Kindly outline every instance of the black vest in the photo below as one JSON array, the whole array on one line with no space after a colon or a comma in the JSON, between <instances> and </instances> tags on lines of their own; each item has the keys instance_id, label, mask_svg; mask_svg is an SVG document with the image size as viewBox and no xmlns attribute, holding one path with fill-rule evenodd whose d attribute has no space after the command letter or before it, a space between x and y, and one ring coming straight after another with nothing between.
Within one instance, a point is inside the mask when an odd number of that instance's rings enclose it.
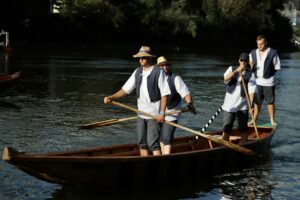
<instances>
[{"instance_id":1,"label":"black vest","mask_svg":"<svg viewBox=\"0 0 300 200\"><path fill-rule=\"evenodd\" d=\"M161 95L160 90L158 86L158 81L161 71L160 67L154 66L150 74L147 78L147 86L151 102L156 102L160 100L161 99ZM143 73L143 69L144 68L140 67L136 70L135 78L136 82L136 94L139 99L140 93L140 88L143 76L142 71Z\"/></svg>"},{"instance_id":2,"label":"black vest","mask_svg":"<svg viewBox=\"0 0 300 200\"><path fill-rule=\"evenodd\" d=\"M232 78L228 84L226 84L225 88L226 92L231 93L235 90L236 86L239 76L239 74L235 74ZM246 69L245 72L246 72L243 76L245 82L247 93L248 91L248 83L252 75L252 71ZM241 97L245 97L245 92L241 82ZM237 69L237 66L232 66L232 71L233 71Z\"/></svg>"},{"instance_id":3,"label":"black vest","mask_svg":"<svg viewBox=\"0 0 300 200\"><path fill-rule=\"evenodd\" d=\"M273 60L276 55L277 57L277 51L274 49L270 48L269 52L268 53L264 63L264 67L263 78L269 78L275 75L276 70L275 69L275 65L274 67ZM257 64L256 49L253 49L251 52L252 62L253 60L253 66L252 70L255 74L256 79L257 77Z\"/></svg>"},{"instance_id":4,"label":"black vest","mask_svg":"<svg viewBox=\"0 0 300 200\"><path fill-rule=\"evenodd\" d=\"M180 103L182 98L181 97L179 93L177 92L174 81L175 81L175 77L178 76L174 73L170 72L168 75L168 83L170 90L171 94L168 97L167 104L167 108L170 110L174 108Z\"/></svg>"}]
</instances>

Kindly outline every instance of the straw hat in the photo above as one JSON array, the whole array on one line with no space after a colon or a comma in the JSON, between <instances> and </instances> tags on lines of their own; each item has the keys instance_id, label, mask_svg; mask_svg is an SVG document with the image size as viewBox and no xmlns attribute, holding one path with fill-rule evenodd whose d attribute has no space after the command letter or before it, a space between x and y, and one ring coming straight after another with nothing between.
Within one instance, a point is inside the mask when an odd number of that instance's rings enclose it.
<instances>
[{"instance_id":1,"label":"straw hat","mask_svg":"<svg viewBox=\"0 0 300 200\"><path fill-rule=\"evenodd\" d=\"M160 56L157 60L157 65L167 64L171 65L171 63L169 63L167 59L163 56Z\"/></svg>"},{"instance_id":2,"label":"straw hat","mask_svg":"<svg viewBox=\"0 0 300 200\"><path fill-rule=\"evenodd\" d=\"M150 47L146 46L142 46L137 54L133 55L134 58L147 57L155 57L155 55L151 55L151 51Z\"/></svg>"}]
</instances>

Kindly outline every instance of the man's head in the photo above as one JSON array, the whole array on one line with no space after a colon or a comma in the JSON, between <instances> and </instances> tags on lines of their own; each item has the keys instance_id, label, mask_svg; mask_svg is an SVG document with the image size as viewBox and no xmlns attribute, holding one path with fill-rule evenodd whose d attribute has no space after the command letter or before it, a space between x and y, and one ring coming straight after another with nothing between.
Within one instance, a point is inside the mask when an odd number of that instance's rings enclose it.
<instances>
[{"instance_id":1,"label":"man's head","mask_svg":"<svg viewBox=\"0 0 300 200\"><path fill-rule=\"evenodd\" d=\"M155 56L151 54L151 50L150 47L146 46L142 46L137 54L133 55L134 58L139 58L139 61L142 67L146 67L151 65L152 57L156 57Z\"/></svg>"},{"instance_id":2,"label":"man's head","mask_svg":"<svg viewBox=\"0 0 300 200\"><path fill-rule=\"evenodd\" d=\"M249 54L244 52L242 53L241 53L239 57L239 61L240 65L244 65L245 67L249 67Z\"/></svg>"},{"instance_id":3,"label":"man's head","mask_svg":"<svg viewBox=\"0 0 300 200\"><path fill-rule=\"evenodd\" d=\"M165 71L165 73L168 73L170 70L171 62L170 64L164 56L160 56L157 60L157 64L159 67Z\"/></svg>"},{"instance_id":4,"label":"man's head","mask_svg":"<svg viewBox=\"0 0 300 200\"><path fill-rule=\"evenodd\" d=\"M265 36L264 35L261 35L257 36L256 40L258 49L261 51L263 51L267 49L267 40Z\"/></svg>"}]
</instances>

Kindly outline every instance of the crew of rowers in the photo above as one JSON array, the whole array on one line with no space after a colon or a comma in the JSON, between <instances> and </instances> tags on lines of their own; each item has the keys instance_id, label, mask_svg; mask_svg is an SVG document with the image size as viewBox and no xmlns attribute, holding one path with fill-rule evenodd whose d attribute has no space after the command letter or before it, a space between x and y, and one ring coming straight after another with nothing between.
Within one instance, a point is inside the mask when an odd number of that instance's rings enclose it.
<instances>
[{"instance_id":1,"label":"crew of rowers","mask_svg":"<svg viewBox=\"0 0 300 200\"><path fill-rule=\"evenodd\" d=\"M141 156L168 154L172 151L171 147L174 137L175 127L164 123L165 120L177 123L181 112L175 112L171 115L165 114L180 109L182 100L186 102L188 108L192 113L196 114L196 110L194 106L191 94L188 88L180 76L171 71L171 63L163 56L158 57L156 65L152 64L153 56L149 47L143 45L137 54L132 56L139 59L140 67L136 69L120 90L110 96L104 97L104 103L107 104L114 100L131 93L134 89L136 90L138 110L156 116L156 120L142 114L138 114L137 123L137 137ZM241 135L241 144L246 143L248 138L247 129L248 125L253 125L256 121L262 105L264 101L266 102L270 118L270 123L276 127L275 116L275 72L281 68L279 58L275 49L268 47L265 35L259 35L256 39L258 49L252 50L250 54L246 53L241 53L239 57L239 66L230 66L224 74L224 80L226 91L225 99L222 108L224 110L223 129L222 139L228 141L233 127L236 116L238 119L238 129ZM242 85L241 75L242 75L250 97L250 105L254 105L254 116L252 121L248 122L248 108L246 94Z\"/></svg>"}]
</instances>

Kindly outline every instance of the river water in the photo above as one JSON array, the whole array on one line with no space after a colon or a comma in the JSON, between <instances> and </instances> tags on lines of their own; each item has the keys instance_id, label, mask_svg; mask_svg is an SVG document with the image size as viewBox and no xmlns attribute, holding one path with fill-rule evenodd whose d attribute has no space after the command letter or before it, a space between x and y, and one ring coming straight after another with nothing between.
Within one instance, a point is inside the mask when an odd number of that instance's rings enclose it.
<instances>
[{"instance_id":1,"label":"river water","mask_svg":"<svg viewBox=\"0 0 300 200\"><path fill-rule=\"evenodd\" d=\"M9 145L21 151L34 152L45 152L86 148L136 142L135 122L125 122L113 126L87 130L77 129L80 125L101 120L125 117L135 115L116 107L103 104L103 97L118 90L134 70L138 62L132 58L132 54L136 53L136 49L48 49L15 49L6 60L2 52L0 63L1 71L5 67L11 72L22 70L22 76L17 85L0 92L0 146ZM28 175L18 170L4 161L0 160L0 199L151 199L296 199L300 199L300 133L300 122L298 114L300 113L300 53L280 53L282 68L277 84L276 99L278 130L272 142L271 158L261 164L237 171L217 176L209 180L204 180L196 185L188 185L174 191L159 193L153 187L142 193L118 193L108 194L100 189L95 190L63 186L42 181ZM185 114L181 120L182 124L194 129L200 129L223 102L224 96L223 74L229 65L236 64L240 51L218 51L204 52L191 50L187 51L181 51L169 49L161 49L156 51L157 55L164 54L173 64L172 69L182 76L192 93L198 115ZM268 121L267 106L263 106L259 121L263 123ZM213 123L209 129L214 130L220 129L222 122L222 114ZM134 106L136 100L134 94L119 101ZM183 131L177 130L176 135L185 135L190 134Z\"/></svg>"}]
</instances>

